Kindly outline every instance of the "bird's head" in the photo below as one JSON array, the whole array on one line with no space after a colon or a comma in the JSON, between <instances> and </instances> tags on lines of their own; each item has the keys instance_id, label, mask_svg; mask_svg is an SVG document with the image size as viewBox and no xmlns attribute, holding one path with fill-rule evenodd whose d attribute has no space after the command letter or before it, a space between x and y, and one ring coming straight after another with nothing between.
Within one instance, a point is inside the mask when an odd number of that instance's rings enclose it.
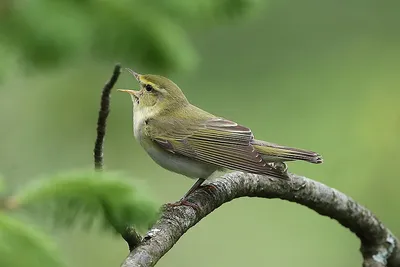
<instances>
[{"instance_id":1,"label":"bird's head","mask_svg":"<svg viewBox=\"0 0 400 267\"><path fill-rule=\"evenodd\" d=\"M161 76L149 74L142 75L135 72L130 69L126 69L135 77L135 79L139 82L140 90L136 91L135 90L119 89L118 91L126 92L130 94L133 102L134 107L134 111L148 109L156 110L171 109L171 108L186 105L188 101L183 93L179 87L173 82L167 78Z\"/></svg>"}]
</instances>

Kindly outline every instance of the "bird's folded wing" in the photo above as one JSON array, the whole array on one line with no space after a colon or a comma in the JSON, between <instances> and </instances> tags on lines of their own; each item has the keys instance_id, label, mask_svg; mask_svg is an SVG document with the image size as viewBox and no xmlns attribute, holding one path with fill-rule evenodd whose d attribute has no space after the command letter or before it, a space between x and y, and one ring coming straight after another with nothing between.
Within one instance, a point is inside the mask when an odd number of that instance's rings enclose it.
<instances>
[{"instance_id":1,"label":"bird's folded wing","mask_svg":"<svg viewBox=\"0 0 400 267\"><path fill-rule=\"evenodd\" d=\"M207 163L216 165L224 168L258 174L262 174L280 178L284 178L284 175L267 164L251 144L253 137L251 130L235 123L221 118L213 118L191 127L187 123L183 129L180 123L176 124L172 131L166 131L157 136L154 140L163 148L173 153L178 153Z\"/></svg>"}]
</instances>

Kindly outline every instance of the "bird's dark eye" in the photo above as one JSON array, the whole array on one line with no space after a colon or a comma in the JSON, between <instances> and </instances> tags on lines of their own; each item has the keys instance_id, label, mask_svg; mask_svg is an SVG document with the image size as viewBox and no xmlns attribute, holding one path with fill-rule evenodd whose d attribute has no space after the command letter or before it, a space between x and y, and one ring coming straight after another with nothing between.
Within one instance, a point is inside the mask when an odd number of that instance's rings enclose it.
<instances>
[{"instance_id":1,"label":"bird's dark eye","mask_svg":"<svg viewBox=\"0 0 400 267\"><path fill-rule=\"evenodd\" d=\"M149 92L153 90L153 89L152 85L148 84L146 84L145 87L146 91L148 91Z\"/></svg>"}]
</instances>

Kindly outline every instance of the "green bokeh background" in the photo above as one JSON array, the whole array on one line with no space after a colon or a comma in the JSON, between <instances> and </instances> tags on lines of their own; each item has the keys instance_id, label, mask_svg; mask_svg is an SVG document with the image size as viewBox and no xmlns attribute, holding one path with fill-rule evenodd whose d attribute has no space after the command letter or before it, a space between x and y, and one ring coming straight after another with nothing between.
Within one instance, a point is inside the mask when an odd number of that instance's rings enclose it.
<instances>
[{"instance_id":1,"label":"green bokeh background","mask_svg":"<svg viewBox=\"0 0 400 267\"><path fill-rule=\"evenodd\" d=\"M192 103L206 110L250 127L259 139L318 151L324 156L325 164L290 163L290 170L322 182L349 195L370 209L396 234L400 236L399 182L397 165L400 160L400 74L399 1L355 0L347 1L321 0L271 0L266 4L249 1L215 1L226 4L212 8L215 13L206 11L212 1L205 1L203 6L194 1L114 1L103 1L93 13L93 1L57 2L57 8L42 0L32 10L30 1L20 1L14 6L11 0L0 0L0 11L0 172L14 188L41 175L67 170L92 167L92 156L100 90L110 75L115 61L143 73L155 73L167 75L178 83ZM243 198L224 205L188 232L156 266L308 266L360 266L359 240L337 223L299 205L278 200ZM161 204L179 199L194 181L157 167L133 139L131 101L127 95L114 93L112 99L105 149L106 168L125 172L135 179L145 182ZM127 246L120 238L98 230L86 231L74 229L52 231L69 266L119 266L127 254ZM122 74L117 87L137 88L135 81L127 74ZM133 3L136 7L129 9L123 5Z\"/></svg>"}]
</instances>

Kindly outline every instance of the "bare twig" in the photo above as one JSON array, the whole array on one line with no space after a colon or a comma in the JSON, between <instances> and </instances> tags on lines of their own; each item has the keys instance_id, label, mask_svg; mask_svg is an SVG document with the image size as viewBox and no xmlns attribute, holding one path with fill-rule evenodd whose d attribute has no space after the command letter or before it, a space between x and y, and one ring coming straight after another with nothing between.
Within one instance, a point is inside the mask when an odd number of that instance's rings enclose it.
<instances>
[{"instance_id":1,"label":"bare twig","mask_svg":"<svg viewBox=\"0 0 400 267\"><path fill-rule=\"evenodd\" d=\"M102 91L101 99L100 108L98 116L97 129L97 137L95 142L94 153L94 162L96 170L101 170L103 167L103 146L106 129L106 123L110 110L109 108L110 104L110 94L113 87L117 81L119 76L121 72L121 68L120 64L116 64L112 75L109 81L105 85Z\"/></svg>"},{"instance_id":2,"label":"bare twig","mask_svg":"<svg viewBox=\"0 0 400 267\"><path fill-rule=\"evenodd\" d=\"M110 97L111 91L118 79L121 72L121 68L120 64L116 64L112 75L110 79L103 88L101 96L100 109L98 114L97 131L97 136L94 149L94 161L95 169L102 172L103 166L103 147L104 139L106 131L106 126L107 118L109 114L110 110ZM120 233L124 240L128 243L129 248L130 252L133 248L133 247L140 243L142 237L137 233L135 229L130 226L123 226L119 225L113 220L107 203L102 203L103 211L109 222L112 225L116 232Z\"/></svg>"},{"instance_id":3,"label":"bare twig","mask_svg":"<svg viewBox=\"0 0 400 267\"><path fill-rule=\"evenodd\" d=\"M322 215L334 219L358 236L361 242L361 252L364 259L363 267L395 267L400 266L400 251L397 238L368 210L349 197L338 191L320 183L298 175L290 174L290 180L288 181L257 175L235 172L226 175L212 183L214 190L209 187L203 187L196 191L189 197L189 201L198 204L198 211L186 206L172 207L166 207L160 218L152 227L143 239L131 252L123 263L121 267L141 267L154 266L162 256L167 253L185 232L214 210L223 204L236 198L247 197L277 198L294 202L306 206Z\"/></svg>"}]
</instances>

